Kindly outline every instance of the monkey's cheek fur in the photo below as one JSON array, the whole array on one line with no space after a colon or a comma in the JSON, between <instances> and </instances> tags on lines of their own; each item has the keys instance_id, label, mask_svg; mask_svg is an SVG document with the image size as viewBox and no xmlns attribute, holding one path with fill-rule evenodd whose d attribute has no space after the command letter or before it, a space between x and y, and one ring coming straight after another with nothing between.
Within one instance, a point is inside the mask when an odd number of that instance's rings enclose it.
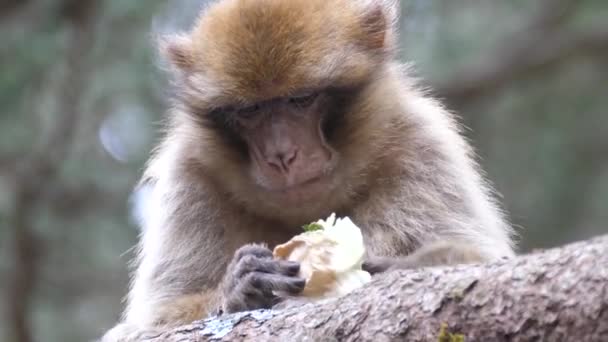
<instances>
[{"instance_id":1,"label":"monkey's cheek fur","mask_svg":"<svg viewBox=\"0 0 608 342\"><path fill-rule=\"evenodd\" d=\"M286 243L276 246L273 253L275 258L300 262L300 276L307 280L306 285L301 295L313 299L319 299L342 296L370 281L371 277L369 273L362 270L361 266L365 252L363 241L360 229L348 218L336 219L333 214L325 221L321 220L316 223L324 226L322 230L306 232L296 236Z\"/></svg>"}]
</instances>

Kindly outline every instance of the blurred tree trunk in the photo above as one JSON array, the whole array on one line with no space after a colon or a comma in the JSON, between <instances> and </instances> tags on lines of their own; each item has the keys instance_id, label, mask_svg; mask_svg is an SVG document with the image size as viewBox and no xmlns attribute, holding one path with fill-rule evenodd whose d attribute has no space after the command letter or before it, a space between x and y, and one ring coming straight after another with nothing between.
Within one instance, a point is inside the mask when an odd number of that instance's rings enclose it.
<instances>
[{"instance_id":1,"label":"blurred tree trunk","mask_svg":"<svg viewBox=\"0 0 608 342\"><path fill-rule=\"evenodd\" d=\"M25 5L30 1L22 0L1 0L0 3L0 16L2 16L7 15Z\"/></svg>"},{"instance_id":2,"label":"blurred tree trunk","mask_svg":"<svg viewBox=\"0 0 608 342\"><path fill-rule=\"evenodd\" d=\"M12 252L13 262L11 276L8 280L7 301L7 320L9 340L19 342L29 342L33 340L29 321L29 306L33 293L38 271L38 260L44 249L44 245L36 235L33 222L39 205L47 190L58 180L61 165L68 156L80 117L79 104L86 83L87 65L86 56L93 42L94 24L98 0L66 0L61 3L60 15L67 25L70 39L66 53L66 73L61 87L55 90L59 101L59 114L53 122L50 136L39 144L37 150L17 161L17 165L12 172L14 183L14 204L13 213L9 221L13 236Z\"/></svg>"},{"instance_id":3,"label":"blurred tree trunk","mask_svg":"<svg viewBox=\"0 0 608 342\"><path fill-rule=\"evenodd\" d=\"M588 241L492 264L424 269L416 271L395 272L380 277L364 288L342 298L282 311L256 311L209 319L168 332L149 341L201 341L214 340L237 341L404 341L608 341L608 235Z\"/></svg>"},{"instance_id":4,"label":"blurred tree trunk","mask_svg":"<svg viewBox=\"0 0 608 342\"><path fill-rule=\"evenodd\" d=\"M541 0L536 11L531 15L527 23L519 30L512 34L507 35L496 43L496 48L488 52L481 62L476 62L458 71L450 78L434 86L435 93L446 99L447 103L457 109L461 109L470 104L484 98L490 98L501 89L519 79L528 78L570 61L575 57L586 56L596 56L604 59L608 54L608 26L604 25L580 31L572 30L565 24L575 13L581 2L574 0Z\"/></svg>"}]
</instances>

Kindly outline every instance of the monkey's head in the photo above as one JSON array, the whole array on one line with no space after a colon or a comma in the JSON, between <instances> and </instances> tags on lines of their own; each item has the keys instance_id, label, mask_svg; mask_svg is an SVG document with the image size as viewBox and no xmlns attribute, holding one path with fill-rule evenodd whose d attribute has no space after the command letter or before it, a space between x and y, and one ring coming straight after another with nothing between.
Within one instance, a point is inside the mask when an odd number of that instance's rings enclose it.
<instances>
[{"instance_id":1,"label":"monkey's head","mask_svg":"<svg viewBox=\"0 0 608 342\"><path fill-rule=\"evenodd\" d=\"M387 0L221 0L205 10L190 33L165 39L163 50L171 64L178 91L178 110L173 136L192 140L190 159L246 209L271 218L282 218L284 222L309 221L345 206L357 193L363 178L368 176L372 160L382 153L382 144L374 133L374 127L386 126L388 122L382 115L382 104L374 103L371 93L383 91L374 86L387 62L392 58L397 1Z\"/></svg>"}]
</instances>

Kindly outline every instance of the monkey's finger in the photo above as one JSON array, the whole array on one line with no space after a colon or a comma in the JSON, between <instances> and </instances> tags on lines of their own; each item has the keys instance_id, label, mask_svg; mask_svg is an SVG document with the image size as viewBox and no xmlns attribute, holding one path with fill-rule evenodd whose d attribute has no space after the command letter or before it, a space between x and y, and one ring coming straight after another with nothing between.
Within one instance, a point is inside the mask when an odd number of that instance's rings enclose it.
<instances>
[{"instance_id":1,"label":"monkey's finger","mask_svg":"<svg viewBox=\"0 0 608 342\"><path fill-rule=\"evenodd\" d=\"M280 274L288 276L295 276L299 274L300 268L300 263L292 261L277 260L273 260L269 266L269 272L266 273L271 273Z\"/></svg>"},{"instance_id":2,"label":"monkey's finger","mask_svg":"<svg viewBox=\"0 0 608 342\"><path fill-rule=\"evenodd\" d=\"M235 259L238 261L247 255L251 255L257 258L264 258L268 259L273 257L272 251L264 245L258 244L247 244L238 249L235 254Z\"/></svg>"},{"instance_id":3,"label":"monkey's finger","mask_svg":"<svg viewBox=\"0 0 608 342\"><path fill-rule=\"evenodd\" d=\"M267 294L271 295L275 291L285 292L289 294L299 294L304 288L306 283L305 279L297 277L289 277L277 274L255 272L248 275L247 277L252 286Z\"/></svg>"},{"instance_id":4,"label":"monkey's finger","mask_svg":"<svg viewBox=\"0 0 608 342\"><path fill-rule=\"evenodd\" d=\"M384 272L390 268L392 264L393 264L389 258L371 258L364 261L362 265L363 270L368 272L373 275L374 274Z\"/></svg>"},{"instance_id":5,"label":"monkey's finger","mask_svg":"<svg viewBox=\"0 0 608 342\"><path fill-rule=\"evenodd\" d=\"M264 308L271 308L276 300L276 296L273 294L268 294L257 288L249 281L242 281L227 298L225 302L228 312L236 312L240 311Z\"/></svg>"},{"instance_id":6,"label":"monkey's finger","mask_svg":"<svg viewBox=\"0 0 608 342\"><path fill-rule=\"evenodd\" d=\"M298 274L300 267L299 263L290 261L263 259L258 258L253 255L246 255L238 262L236 270L237 277L242 277L251 272L276 273L290 276L294 276Z\"/></svg>"}]
</instances>

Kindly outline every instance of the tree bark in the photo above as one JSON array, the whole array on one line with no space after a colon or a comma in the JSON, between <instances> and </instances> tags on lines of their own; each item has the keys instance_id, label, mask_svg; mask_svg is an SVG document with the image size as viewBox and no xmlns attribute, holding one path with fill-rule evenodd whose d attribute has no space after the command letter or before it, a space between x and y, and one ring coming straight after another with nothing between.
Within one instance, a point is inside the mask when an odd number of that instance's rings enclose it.
<instances>
[{"instance_id":1,"label":"tree bark","mask_svg":"<svg viewBox=\"0 0 608 342\"><path fill-rule=\"evenodd\" d=\"M344 297L287 309L281 311L261 310L212 318L167 332L148 341L408 341L608 341L608 235L587 241L490 264L432 268L410 271L400 271L378 276L368 285Z\"/></svg>"}]
</instances>

